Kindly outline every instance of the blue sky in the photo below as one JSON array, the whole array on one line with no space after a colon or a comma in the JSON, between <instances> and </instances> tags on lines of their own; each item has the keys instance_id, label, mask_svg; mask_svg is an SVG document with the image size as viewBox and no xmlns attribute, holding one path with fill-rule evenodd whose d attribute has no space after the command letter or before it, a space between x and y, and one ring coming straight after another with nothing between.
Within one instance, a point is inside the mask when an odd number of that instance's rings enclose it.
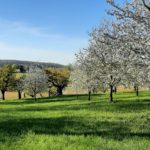
<instances>
[{"instance_id":1,"label":"blue sky","mask_svg":"<svg viewBox=\"0 0 150 150\"><path fill-rule=\"evenodd\" d=\"M0 0L0 59L10 59L27 60L47 62L53 62L57 63L66 64L74 62L75 58L74 54L78 52L80 49L85 48L88 44L88 33L91 29L99 24L104 18L108 18L105 10L109 8L105 1L106 0Z\"/></svg>"}]
</instances>

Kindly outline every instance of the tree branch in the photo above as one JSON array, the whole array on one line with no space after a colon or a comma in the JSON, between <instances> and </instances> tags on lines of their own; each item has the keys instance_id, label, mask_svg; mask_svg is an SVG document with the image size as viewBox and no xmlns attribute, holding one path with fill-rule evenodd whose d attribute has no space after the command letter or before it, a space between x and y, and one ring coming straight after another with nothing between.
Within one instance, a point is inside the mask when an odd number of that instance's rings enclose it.
<instances>
[{"instance_id":1,"label":"tree branch","mask_svg":"<svg viewBox=\"0 0 150 150\"><path fill-rule=\"evenodd\" d=\"M150 11L150 4L149 7L147 3L146 5L146 0L142 0L144 6Z\"/></svg>"}]
</instances>

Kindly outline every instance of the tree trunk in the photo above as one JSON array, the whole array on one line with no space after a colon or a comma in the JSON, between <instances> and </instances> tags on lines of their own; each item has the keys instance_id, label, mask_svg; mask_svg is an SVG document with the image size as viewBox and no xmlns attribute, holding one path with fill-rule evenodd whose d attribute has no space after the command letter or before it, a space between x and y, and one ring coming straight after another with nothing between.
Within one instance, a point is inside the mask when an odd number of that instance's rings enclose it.
<instances>
[{"instance_id":1,"label":"tree trunk","mask_svg":"<svg viewBox=\"0 0 150 150\"><path fill-rule=\"evenodd\" d=\"M112 102L113 102L113 85L110 85L110 97L109 101Z\"/></svg>"},{"instance_id":2,"label":"tree trunk","mask_svg":"<svg viewBox=\"0 0 150 150\"><path fill-rule=\"evenodd\" d=\"M5 100L5 90L1 90L2 96L2 100Z\"/></svg>"},{"instance_id":3,"label":"tree trunk","mask_svg":"<svg viewBox=\"0 0 150 150\"><path fill-rule=\"evenodd\" d=\"M90 102L91 98L91 91L89 91L88 95L88 99Z\"/></svg>"},{"instance_id":4,"label":"tree trunk","mask_svg":"<svg viewBox=\"0 0 150 150\"><path fill-rule=\"evenodd\" d=\"M139 96L139 88L140 87L136 86L136 96Z\"/></svg>"},{"instance_id":5,"label":"tree trunk","mask_svg":"<svg viewBox=\"0 0 150 150\"><path fill-rule=\"evenodd\" d=\"M136 86L134 86L134 90L136 93Z\"/></svg>"},{"instance_id":6,"label":"tree trunk","mask_svg":"<svg viewBox=\"0 0 150 150\"><path fill-rule=\"evenodd\" d=\"M115 86L114 91L115 95L117 92L117 87Z\"/></svg>"},{"instance_id":7,"label":"tree trunk","mask_svg":"<svg viewBox=\"0 0 150 150\"><path fill-rule=\"evenodd\" d=\"M63 89L62 87L57 87L57 92L58 96L62 96L63 95L63 91L62 93Z\"/></svg>"},{"instance_id":8,"label":"tree trunk","mask_svg":"<svg viewBox=\"0 0 150 150\"><path fill-rule=\"evenodd\" d=\"M103 90L104 95L106 92L106 90Z\"/></svg>"},{"instance_id":9,"label":"tree trunk","mask_svg":"<svg viewBox=\"0 0 150 150\"><path fill-rule=\"evenodd\" d=\"M78 100L78 91L76 86L76 96Z\"/></svg>"},{"instance_id":10,"label":"tree trunk","mask_svg":"<svg viewBox=\"0 0 150 150\"><path fill-rule=\"evenodd\" d=\"M34 95L34 100L37 101L36 94L35 92Z\"/></svg>"},{"instance_id":11,"label":"tree trunk","mask_svg":"<svg viewBox=\"0 0 150 150\"><path fill-rule=\"evenodd\" d=\"M26 94L24 92L23 96L24 94L24 98L26 98Z\"/></svg>"},{"instance_id":12,"label":"tree trunk","mask_svg":"<svg viewBox=\"0 0 150 150\"><path fill-rule=\"evenodd\" d=\"M48 93L48 97L51 97L51 92L49 88Z\"/></svg>"},{"instance_id":13,"label":"tree trunk","mask_svg":"<svg viewBox=\"0 0 150 150\"><path fill-rule=\"evenodd\" d=\"M21 93L20 89L19 91L18 89L18 99L21 99L22 98Z\"/></svg>"}]
</instances>

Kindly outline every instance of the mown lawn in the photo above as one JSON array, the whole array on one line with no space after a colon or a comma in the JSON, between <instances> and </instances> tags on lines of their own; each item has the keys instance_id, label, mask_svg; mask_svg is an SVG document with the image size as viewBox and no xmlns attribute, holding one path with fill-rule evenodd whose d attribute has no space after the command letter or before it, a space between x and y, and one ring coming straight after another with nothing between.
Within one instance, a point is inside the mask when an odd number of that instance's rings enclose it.
<instances>
[{"instance_id":1,"label":"mown lawn","mask_svg":"<svg viewBox=\"0 0 150 150\"><path fill-rule=\"evenodd\" d=\"M91 101L87 101L87 96L81 95L77 101L76 96L68 96L48 98L39 99L37 103L31 100L12 100L0 101L0 150L63 150L133 150L150 150L150 92L144 92L137 98L134 93L118 93L115 97L115 102L110 104L107 100L109 96L101 94L93 96Z\"/></svg>"}]
</instances>

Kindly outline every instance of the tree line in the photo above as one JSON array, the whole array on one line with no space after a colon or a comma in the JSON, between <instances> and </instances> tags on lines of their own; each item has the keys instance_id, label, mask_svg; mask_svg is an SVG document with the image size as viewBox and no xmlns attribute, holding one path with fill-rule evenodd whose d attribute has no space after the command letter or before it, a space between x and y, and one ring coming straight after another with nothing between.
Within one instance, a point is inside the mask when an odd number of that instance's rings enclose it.
<instances>
[{"instance_id":1,"label":"tree line","mask_svg":"<svg viewBox=\"0 0 150 150\"><path fill-rule=\"evenodd\" d=\"M47 68L64 68L65 66L60 64L54 63L39 62L28 61L14 60L0 60L0 67L4 67L3 66L8 64L15 65L17 67L18 71L23 71L23 72L27 71L29 67L33 67L44 68L42 67Z\"/></svg>"},{"instance_id":2,"label":"tree line","mask_svg":"<svg viewBox=\"0 0 150 150\"><path fill-rule=\"evenodd\" d=\"M101 25L93 29L89 34L89 45L78 53L76 56L76 62L74 65L74 69L71 74L71 78L77 91L80 86L88 90L90 100L90 93L98 89L101 89L105 92L108 88L110 92L109 101L113 103L113 91L115 91L118 86L122 85L126 87L134 87L134 88L138 97L139 91L139 87L149 87L150 79L150 0L136 0L126 1L123 5L119 5L113 0L106 0L108 4L112 7L107 11L108 15L113 16L114 21L108 21L106 20L101 23Z\"/></svg>"},{"instance_id":3,"label":"tree line","mask_svg":"<svg viewBox=\"0 0 150 150\"><path fill-rule=\"evenodd\" d=\"M48 95L50 96L55 94L56 95L61 95L63 94L63 90L67 85L69 81L70 71L68 68L53 68L41 69L37 67L32 67L25 73L20 73L16 72L16 68L15 65L11 65L9 64L0 68L0 90L2 95L2 99L5 100L5 95L6 91L17 91L18 95L18 99L21 99L22 97L22 92L32 97L36 100L37 94L41 94L43 92L48 91Z\"/></svg>"},{"instance_id":4,"label":"tree line","mask_svg":"<svg viewBox=\"0 0 150 150\"><path fill-rule=\"evenodd\" d=\"M96 92L100 89L104 92L109 89L109 101L113 103L113 92L116 91L118 86L122 85L126 87L134 87L134 88L138 97L140 87L150 87L149 83L150 83L150 0L136 0L126 1L123 5L119 5L113 0L105 0L112 7L107 11L108 15L113 16L114 20L110 22L106 20L102 22L99 26L93 29L89 34L89 45L78 53L76 56L76 62L73 66L71 73L65 68L61 68L53 69L55 68L43 69L33 67L29 69L25 74L21 75L18 78L14 77L15 74L12 66L8 65L0 68L0 89L2 94L2 98L5 99L5 92L10 89L14 89L18 91L18 96L24 90L28 94L36 99L36 95L46 89L48 89L49 95L51 94L51 90L55 88L57 95L62 95L62 91L67 85L69 81L69 76L72 84L75 88L77 93L78 93L80 89L86 89L89 94L89 100L92 92Z\"/></svg>"}]
</instances>

